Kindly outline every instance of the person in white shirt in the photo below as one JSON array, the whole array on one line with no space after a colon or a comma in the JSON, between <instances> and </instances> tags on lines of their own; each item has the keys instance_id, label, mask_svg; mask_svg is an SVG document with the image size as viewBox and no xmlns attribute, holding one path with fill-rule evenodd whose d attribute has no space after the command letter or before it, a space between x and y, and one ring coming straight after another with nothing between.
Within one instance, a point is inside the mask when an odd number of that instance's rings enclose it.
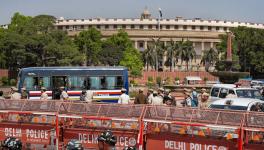
<instances>
[{"instance_id":1,"label":"person in white shirt","mask_svg":"<svg viewBox=\"0 0 264 150\"><path fill-rule=\"evenodd\" d=\"M18 89L15 87L11 87L11 94L10 98L13 100L17 100L21 99L21 95L22 94L18 93Z\"/></svg>"},{"instance_id":2,"label":"person in white shirt","mask_svg":"<svg viewBox=\"0 0 264 150\"><path fill-rule=\"evenodd\" d=\"M128 95L126 93L127 90L123 88L122 87L121 92L122 94L120 96L118 100L118 103L121 104L129 104L130 99Z\"/></svg>"},{"instance_id":3,"label":"person in white shirt","mask_svg":"<svg viewBox=\"0 0 264 150\"><path fill-rule=\"evenodd\" d=\"M48 94L46 92L46 88L44 87L41 88L41 93L40 100L48 100Z\"/></svg>"},{"instance_id":4,"label":"person in white shirt","mask_svg":"<svg viewBox=\"0 0 264 150\"><path fill-rule=\"evenodd\" d=\"M155 105L163 105L163 98L160 96L159 96L157 91L154 91L153 94L152 103L150 104Z\"/></svg>"},{"instance_id":5,"label":"person in white shirt","mask_svg":"<svg viewBox=\"0 0 264 150\"><path fill-rule=\"evenodd\" d=\"M64 87L60 87L61 92L60 99L61 100L68 100L69 98L68 94L67 93L64 89L66 89Z\"/></svg>"},{"instance_id":6,"label":"person in white shirt","mask_svg":"<svg viewBox=\"0 0 264 150\"><path fill-rule=\"evenodd\" d=\"M153 94L153 89L149 89L148 91L148 95L147 100L148 104L152 104Z\"/></svg>"}]
</instances>

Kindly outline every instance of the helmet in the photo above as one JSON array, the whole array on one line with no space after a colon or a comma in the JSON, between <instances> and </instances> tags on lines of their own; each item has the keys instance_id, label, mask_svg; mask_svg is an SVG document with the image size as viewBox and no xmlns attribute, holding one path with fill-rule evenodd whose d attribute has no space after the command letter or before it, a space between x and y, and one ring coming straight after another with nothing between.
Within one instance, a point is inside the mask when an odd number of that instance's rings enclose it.
<instances>
[{"instance_id":1,"label":"helmet","mask_svg":"<svg viewBox=\"0 0 264 150\"><path fill-rule=\"evenodd\" d=\"M4 140L3 145L3 147L5 147L9 149L10 150L22 150L22 143L19 139L12 137L8 137Z\"/></svg>"},{"instance_id":2,"label":"helmet","mask_svg":"<svg viewBox=\"0 0 264 150\"><path fill-rule=\"evenodd\" d=\"M110 130L108 130L102 133L101 134L98 138L98 141L103 142L112 146L116 146L115 145L117 142L116 136L114 136Z\"/></svg>"},{"instance_id":3,"label":"helmet","mask_svg":"<svg viewBox=\"0 0 264 150\"><path fill-rule=\"evenodd\" d=\"M83 150L83 148L81 142L75 139L71 139L73 140L70 140L67 144L66 150Z\"/></svg>"},{"instance_id":4,"label":"helmet","mask_svg":"<svg viewBox=\"0 0 264 150\"><path fill-rule=\"evenodd\" d=\"M122 150L137 150L136 147L126 147Z\"/></svg>"}]
</instances>

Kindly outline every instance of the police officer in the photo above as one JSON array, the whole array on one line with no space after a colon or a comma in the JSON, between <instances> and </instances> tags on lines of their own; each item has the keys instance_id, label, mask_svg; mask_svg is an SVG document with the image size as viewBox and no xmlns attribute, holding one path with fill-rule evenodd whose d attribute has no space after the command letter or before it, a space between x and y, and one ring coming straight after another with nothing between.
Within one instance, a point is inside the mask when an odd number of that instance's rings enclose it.
<instances>
[{"instance_id":1,"label":"police officer","mask_svg":"<svg viewBox=\"0 0 264 150\"><path fill-rule=\"evenodd\" d=\"M98 144L99 150L116 150L115 145L117 143L117 139L110 130L108 130L102 133L101 134L98 138Z\"/></svg>"},{"instance_id":2,"label":"police officer","mask_svg":"<svg viewBox=\"0 0 264 150\"><path fill-rule=\"evenodd\" d=\"M18 93L18 89L15 87L11 87L10 95L11 93L10 98L13 100L17 100L21 99L21 95L22 94Z\"/></svg>"},{"instance_id":3,"label":"police officer","mask_svg":"<svg viewBox=\"0 0 264 150\"><path fill-rule=\"evenodd\" d=\"M82 146L81 142L75 139L71 140L70 140L67 144L66 150L83 150L84 148Z\"/></svg>"},{"instance_id":4,"label":"police officer","mask_svg":"<svg viewBox=\"0 0 264 150\"><path fill-rule=\"evenodd\" d=\"M19 139L12 137L8 137L4 140L3 144L3 148L9 150L22 150L22 143Z\"/></svg>"},{"instance_id":5,"label":"police officer","mask_svg":"<svg viewBox=\"0 0 264 150\"><path fill-rule=\"evenodd\" d=\"M41 87L41 93L40 100L48 100L48 94L46 92L46 88L45 87Z\"/></svg>"},{"instance_id":6,"label":"police officer","mask_svg":"<svg viewBox=\"0 0 264 150\"><path fill-rule=\"evenodd\" d=\"M66 91L65 92L65 88L62 86L61 88L60 86L61 95L60 96L60 100L68 100L69 98L69 97Z\"/></svg>"},{"instance_id":7,"label":"police officer","mask_svg":"<svg viewBox=\"0 0 264 150\"><path fill-rule=\"evenodd\" d=\"M126 93L127 90L124 88L122 88L121 91L122 94L120 96L118 102L120 104L129 104L130 99L128 95Z\"/></svg>"}]
</instances>

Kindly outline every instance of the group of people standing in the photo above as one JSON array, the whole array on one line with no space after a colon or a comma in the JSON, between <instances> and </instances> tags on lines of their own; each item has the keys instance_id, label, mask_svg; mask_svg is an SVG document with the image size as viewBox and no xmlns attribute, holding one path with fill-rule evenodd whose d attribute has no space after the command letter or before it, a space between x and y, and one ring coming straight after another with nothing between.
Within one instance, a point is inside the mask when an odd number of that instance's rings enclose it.
<instances>
[{"instance_id":1,"label":"group of people standing","mask_svg":"<svg viewBox=\"0 0 264 150\"><path fill-rule=\"evenodd\" d=\"M175 98L171 93L172 92L168 89L164 90L163 88L156 89L158 90L148 89L148 91L146 95L145 95L142 89L139 89L134 101L131 102L129 97L126 93L126 89L122 89L121 91L122 93L120 97L119 98L118 103L123 104L133 104L131 103L138 104L144 104L161 105L176 106L177 102ZM191 90L185 88L183 89L184 93L184 100L180 104L184 107L199 107L197 108L203 109L208 107L209 95L210 94L206 93L206 89L202 88L200 92L199 93L197 92L195 87L194 86Z\"/></svg>"},{"instance_id":2,"label":"group of people standing","mask_svg":"<svg viewBox=\"0 0 264 150\"><path fill-rule=\"evenodd\" d=\"M191 90L184 88L184 101L182 103L183 106L186 107L197 107L201 109L207 108L209 104L208 103L209 99L209 95L210 94L206 93L206 89L204 88L201 89L200 93L197 92L195 87L193 87L192 90Z\"/></svg>"}]
</instances>

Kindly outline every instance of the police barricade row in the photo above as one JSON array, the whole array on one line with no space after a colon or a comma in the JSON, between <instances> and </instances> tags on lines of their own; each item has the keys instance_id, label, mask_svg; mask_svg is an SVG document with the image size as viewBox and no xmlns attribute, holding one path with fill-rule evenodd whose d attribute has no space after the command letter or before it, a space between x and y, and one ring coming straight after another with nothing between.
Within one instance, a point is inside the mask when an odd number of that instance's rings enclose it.
<instances>
[{"instance_id":1,"label":"police barricade row","mask_svg":"<svg viewBox=\"0 0 264 150\"><path fill-rule=\"evenodd\" d=\"M135 146L138 148L150 150L154 149L195 150L209 150L214 149L218 150L235 149L245 149L249 150L258 149L263 149L263 138L264 114L260 113L236 111L204 110L163 106L139 105L100 104L77 103L56 101L0 100L0 141L2 141L7 137L16 137L22 140L24 148L33 149L53 149L57 147L61 149L65 149L66 145L70 140L75 139L79 140L86 149L98 149L98 135L109 128L117 138L117 149L122 149L128 146Z\"/></svg>"}]
</instances>

